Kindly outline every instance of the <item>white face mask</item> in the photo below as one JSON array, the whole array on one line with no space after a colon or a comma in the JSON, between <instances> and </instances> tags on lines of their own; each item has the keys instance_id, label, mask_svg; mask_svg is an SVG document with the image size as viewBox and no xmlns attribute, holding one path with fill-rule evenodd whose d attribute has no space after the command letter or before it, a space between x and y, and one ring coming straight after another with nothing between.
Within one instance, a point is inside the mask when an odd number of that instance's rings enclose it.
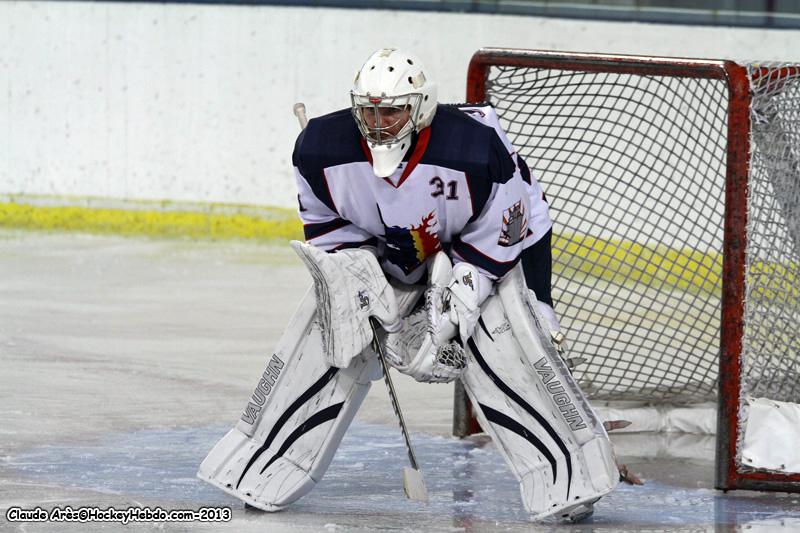
<instances>
[{"instance_id":1,"label":"white face mask","mask_svg":"<svg viewBox=\"0 0 800 533\"><path fill-rule=\"evenodd\" d=\"M415 130L417 124L416 120L422 96L418 94L409 94L391 97L351 94L352 111L361 132L365 139L372 144L395 144Z\"/></svg>"},{"instance_id":2,"label":"white face mask","mask_svg":"<svg viewBox=\"0 0 800 533\"><path fill-rule=\"evenodd\" d=\"M418 94L409 94L392 97L377 97L351 93L352 112L362 135L366 140L373 159L373 171L377 177L387 177L394 173L411 144L411 135L416 129L415 113L418 113L422 95Z\"/></svg>"}]
</instances>

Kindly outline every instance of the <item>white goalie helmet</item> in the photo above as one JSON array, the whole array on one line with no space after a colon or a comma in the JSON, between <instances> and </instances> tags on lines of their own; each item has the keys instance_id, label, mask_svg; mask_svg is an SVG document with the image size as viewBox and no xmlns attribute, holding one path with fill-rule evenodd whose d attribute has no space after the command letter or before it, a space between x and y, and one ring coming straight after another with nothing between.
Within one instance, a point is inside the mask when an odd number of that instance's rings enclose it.
<instances>
[{"instance_id":1,"label":"white goalie helmet","mask_svg":"<svg viewBox=\"0 0 800 533\"><path fill-rule=\"evenodd\" d=\"M356 74L351 94L352 113L372 155L374 174L379 177L390 176L397 168L411 145L411 135L430 125L435 114L437 102L437 87L417 56L395 48L384 48L373 53Z\"/></svg>"}]
</instances>

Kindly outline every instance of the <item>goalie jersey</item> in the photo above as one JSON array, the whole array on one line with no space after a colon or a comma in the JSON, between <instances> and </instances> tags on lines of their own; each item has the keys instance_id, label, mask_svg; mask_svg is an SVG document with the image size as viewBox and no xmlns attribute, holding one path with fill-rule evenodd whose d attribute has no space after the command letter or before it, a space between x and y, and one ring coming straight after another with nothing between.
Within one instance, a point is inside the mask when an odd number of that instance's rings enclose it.
<instances>
[{"instance_id":1,"label":"goalie jersey","mask_svg":"<svg viewBox=\"0 0 800 533\"><path fill-rule=\"evenodd\" d=\"M403 161L393 175L380 179L373 174L370 152L348 108L311 120L296 142L293 159L298 190L299 211L307 242L327 251L370 245L376 247L381 265L385 272L405 283L415 283L423 278L425 259L444 249L455 263L465 261L475 265L483 275L493 280L501 278L515 266L523 249L535 244L552 226L542 190L501 129L495 111L489 106L455 106L439 105L431 125L415 135Z\"/></svg>"}]
</instances>

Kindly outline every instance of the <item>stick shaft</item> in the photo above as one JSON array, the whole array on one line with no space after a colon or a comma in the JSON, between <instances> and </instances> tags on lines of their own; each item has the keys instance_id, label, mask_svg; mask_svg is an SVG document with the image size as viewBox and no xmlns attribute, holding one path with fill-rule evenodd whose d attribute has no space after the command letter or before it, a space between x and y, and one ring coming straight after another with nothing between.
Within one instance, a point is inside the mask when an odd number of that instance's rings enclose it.
<instances>
[{"instance_id":1,"label":"stick shaft","mask_svg":"<svg viewBox=\"0 0 800 533\"><path fill-rule=\"evenodd\" d=\"M396 392L391 379L383 348L378 341L376 324L374 318L370 318L370 323L373 333L373 347L377 353L383 370L384 380L388 390L392 406L399 423L405 442L408 455L412 468L419 471L417 460L411 444L409 434L397 398Z\"/></svg>"}]
</instances>

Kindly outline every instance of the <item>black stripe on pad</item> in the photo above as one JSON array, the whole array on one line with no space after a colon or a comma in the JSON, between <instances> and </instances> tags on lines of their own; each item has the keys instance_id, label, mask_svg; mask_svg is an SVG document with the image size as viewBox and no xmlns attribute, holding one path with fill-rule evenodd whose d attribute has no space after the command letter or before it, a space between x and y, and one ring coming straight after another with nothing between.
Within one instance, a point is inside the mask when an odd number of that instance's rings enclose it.
<instances>
[{"instance_id":1,"label":"black stripe on pad","mask_svg":"<svg viewBox=\"0 0 800 533\"><path fill-rule=\"evenodd\" d=\"M344 404L343 402L330 406L316 413L297 428L290 434L281 446L277 453L266 463L259 473L261 474L279 458L283 456L287 449L298 439L303 435L320 425L331 420L335 420Z\"/></svg>"},{"instance_id":2,"label":"black stripe on pad","mask_svg":"<svg viewBox=\"0 0 800 533\"><path fill-rule=\"evenodd\" d=\"M296 400L286 409L273 426L267 438L260 448L253 455L244 469L236 485L237 490L245 475L253 464L269 447L277 435L292 415L305 403L317 394L336 374L340 369L336 367L331 367Z\"/></svg>"},{"instance_id":3,"label":"black stripe on pad","mask_svg":"<svg viewBox=\"0 0 800 533\"><path fill-rule=\"evenodd\" d=\"M506 384L489 366L480 352L473 338L468 339L468 345L480 367L501 391L521 407L537 421L548 434L558 447L566 459L567 473L567 499L569 496L571 486L572 470L571 455L565 444L548 421L529 404ZM556 477L554 469L554 483Z\"/></svg>"},{"instance_id":4,"label":"black stripe on pad","mask_svg":"<svg viewBox=\"0 0 800 533\"><path fill-rule=\"evenodd\" d=\"M555 483L557 475L557 463L556 459L543 442L521 424L499 411L480 403L479 406L488 420L493 423L501 426L513 432L526 439L542 453L551 465L553 473L553 482Z\"/></svg>"}]
</instances>

